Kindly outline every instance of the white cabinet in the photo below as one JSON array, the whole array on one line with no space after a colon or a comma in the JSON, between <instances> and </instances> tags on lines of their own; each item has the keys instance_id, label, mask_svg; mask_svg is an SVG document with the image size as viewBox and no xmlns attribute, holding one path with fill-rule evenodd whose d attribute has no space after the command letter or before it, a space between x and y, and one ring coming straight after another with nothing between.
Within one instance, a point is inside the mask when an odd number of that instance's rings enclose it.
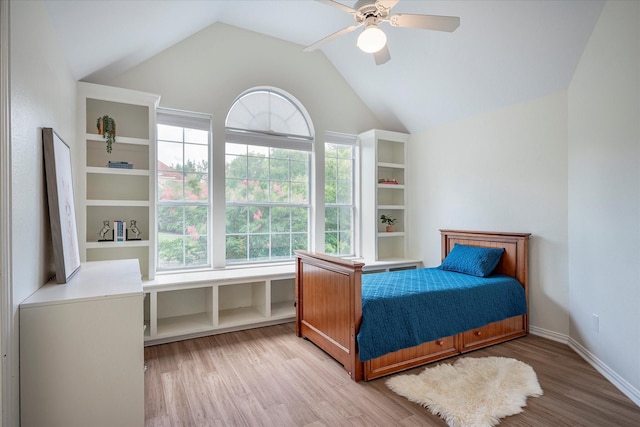
<instances>
[{"instance_id":1,"label":"white cabinet","mask_svg":"<svg viewBox=\"0 0 640 427\"><path fill-rule=\"evenodd\" d=\"M78 134L82 140L78 147L76 161L80 171L77 178L79 207L78 222L81 256L81 261L90 261L138 258L144 277L153 278L155 269L155 158L156 110L159 100L159 96L131 90L78 82ZM140 240L127 240L123 242L99 241L99 234L105 220L113 227L113 220L123 220L128 226L133 219L141 232ZM106 141L97 131L96 120L106 114L116 121L116 141L110 154L106 150ZM132 165L130 169L108 167L109 162L126 162Z\"/></svg>"},{"instance_id":2,"label":"white cabinet","mask_svg":"<svg viewBox=\"0 0 640 427\"><path fill-rule=\"evenodd\" d=\"M144 359L143 336L143 295L140 271L136 259L83 263L74 277L64 285L49 282L20 304L20 365L21 423L22 427L41 426L87 427L144 426Z\"/></svg>"},{"instance_id":3,"label":"white cabinet","mask_svg":"<svg viewBox=\"0 0 640 427\"><path fill-rule=\"evenodd\" d=\"M295 271L292 265L207 271L178 274L159 275L153 280L144 282L144 291L148 296L145 301L145 344L154 344L182 339L287 322L295 320Z\"/></svg>"},{"instance_id":4,"label":"white cabinet","mask_svg":"<svg viewBox=\"0 0 640 427\"><path fill-rule=\"evenodd\" d=\"M406 179L407 175L405 171L406 157L405 145L409 138L409 134L380 130L372 130L359 135L361 154L361 171L362 241L363 255L365 259L388 261L406 259L405 225L407 221L406 216ZM381 215L393 216L397 221L392 232L387 232L385 226L380 220Z\"/></svg>"}]
</instances>

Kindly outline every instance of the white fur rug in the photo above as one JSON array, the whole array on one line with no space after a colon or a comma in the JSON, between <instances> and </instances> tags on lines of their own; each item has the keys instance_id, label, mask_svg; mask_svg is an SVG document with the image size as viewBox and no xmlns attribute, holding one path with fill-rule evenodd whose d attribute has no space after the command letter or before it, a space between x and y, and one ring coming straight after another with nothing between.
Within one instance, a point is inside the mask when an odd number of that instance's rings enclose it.
<instances>
[{"instance_id":1,"label":"white fur rug","mask_svg":"<svg viewBox=\"0 0 640 427\"><path fill-rule=\"evenodd\" d=\"M428 368L418 375L399 375L386 380L387 386L396 393L427 408L434 414L444 419L450 427L489 427L497 425L501 418L522 412L528 396L536 397L543 394L535 373L531 366L514 359L498 357L486 357L482 358L460 358L453 364L441 364L432 368Z\"/></svg>"}]
</instances>

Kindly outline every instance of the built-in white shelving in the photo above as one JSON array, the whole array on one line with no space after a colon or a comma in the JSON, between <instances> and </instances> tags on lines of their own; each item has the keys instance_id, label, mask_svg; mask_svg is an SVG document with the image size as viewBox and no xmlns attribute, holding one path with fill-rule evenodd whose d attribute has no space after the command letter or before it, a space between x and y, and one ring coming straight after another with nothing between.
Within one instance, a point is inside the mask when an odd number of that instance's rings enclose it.
<instances>
[{"instance_id":1,"label":"built-in white shelving","mask_svg":"<svg viewBox=\"0 0 640 427\"><path fill-rule=\"evenodd\" d=\"M76 164L80 166L77 180L79 207L78 221L81 261L93 261L138 258L143 277L152 279L155 272L155 155L156 111L160 96L131 90L88 83L78 82L78 135L83 135L83 142L77 146ZM123 220L128 224L135 219L143 240L128 240L123 242L101 241L99 234L105 220L113 227L113 220ZM105 139L97 133L96 120L105 115L112 117L116 123L116 142L112 145L112 153L107 153ZM107 167L110 162L124 161L132 164L132 169Z\"/></svg>"},{"instance_id":2,"label":"built-in white shelving","mask_svg":"<svg viewBox=\"0 0 640 427\"><path fill-rule=\"evenodd\" d=\"M400 261L406 258L405 226L407 222L406 217L406 144L409 138L409 134L380 130L372 130L359 135L361 154L361 175L362 237L363 258L385 261ZM381 223L380 218L383 214L397 219L392 232L387 232L385 225Z\"/></svg>"}]
</instances>

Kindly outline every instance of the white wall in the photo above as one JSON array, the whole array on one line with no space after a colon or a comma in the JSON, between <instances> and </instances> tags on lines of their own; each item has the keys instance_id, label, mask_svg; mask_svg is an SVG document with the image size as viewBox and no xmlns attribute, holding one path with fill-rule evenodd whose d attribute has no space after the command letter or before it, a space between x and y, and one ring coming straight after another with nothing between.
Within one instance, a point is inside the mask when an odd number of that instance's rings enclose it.
<instances>
[{"instance_id":1,"label":"white wall","mask_svg":"<svg viewBox=\"0 0 640 427\"><path fill-rule=\"evenodd\" d=\"M530 244L530 325L565 335L569 334L569 315L567 257L567 100L564 92L480 115L473 118L412 135L408 148L410 187L408 212L411 229L417 232L410 235L410 254L423 260L426 266L440 265L440 246L439 229L445 228L490 231L526 232L532 234Z\"/></svg>"},{"instance_id":2,"label":"white wall","mask_svg":"<svg viewBox=\"0 0 640 427\"><path fill-rule=\"evenodd\" d=\"M304 53L301 46L224 24L216 23L159 54L138 66L113 78L91 82L153 93L161 95L160 106L213 114L213 162L214 180L212 196L215 205L224 205L224 122L229 108L237 96L246 90L258 86L274 86L289 93L304 105L312 120L317 140L322 142L325 130L356 134L379 126L379 122L321 52ZM214 242L213 260L215 266L224 267L224 241ZM225 217L214 211L213 235L224 235ZM324 206L320 201L321 194L315 194L317 210L313 213L319 218L324 218ZM324 156L323 144L317 144L316 151L319 166ZM316 239L315 250L324 250L323 239ZM321 188L325 176L321 172L316 179ZM321 228L317 236L324 235ZM324 221L320 221L318 226L323 227Z\"/></svg>"},{"instance_id":3,"label":"white wall","mask_svg":"<svg viewBox=\"0 0 640 427\"><path fill-rule=\"evenodd\" d=\"M571 322L570 337L636 389L640 391L640 2L611 1L606 4L574 75L569 91L569 145L569 273ZM593 314L599 315L599 333L592 326ZM640 401L640 393L635 400Z\"/></svg>"},{"instance_id":4,"label":"white wall","mask_svg":"<svg viewBox=\"0 0 640 427\"><path fill-rule=\"evenodd\" d=\"M11 243L12 263L13 334L8 352L13 380L11 390L4 390L12 395L12 402L9 408L4 408L5 426L18 425L18 305L41 286L54 274L43 159L41 127L53 127L70 146L72 151L75 144L75 120L76 84L63 57L50 23L48 15L42 1L11 1L10 6L10 98L11 119L12 239Z\"/></svg>"}]
</instances>

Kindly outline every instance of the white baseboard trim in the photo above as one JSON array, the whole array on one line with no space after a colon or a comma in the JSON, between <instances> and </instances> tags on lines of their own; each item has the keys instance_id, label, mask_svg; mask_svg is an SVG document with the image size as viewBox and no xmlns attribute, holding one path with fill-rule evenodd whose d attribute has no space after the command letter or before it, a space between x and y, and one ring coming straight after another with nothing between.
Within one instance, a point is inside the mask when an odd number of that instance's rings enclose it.
<instances>
[{"instance_id":1,"label":"white baseboard trim","mask_svg":"<svg viewBox=\"0 0 640 427\"><path fill-rule=\"evenodd\" d=\"M638 406L640 406L640 390L634 387L583 346L572 338L566 335L534 326L530 326L530 333L545 338L568 345L575 352L592 366L610 382Z\"/></svg>"},{"instance_id":2,"label":"white baseboard trim","mask_svg":"<svg viewBox=\"0 0 640 427\"><path fill-rule=\"evenodd\" d=\"M570 337L569 339L568 345L597 370L615 386L638 406L640 406L640 391L629 383L579 343Z\"/></svg>"},{"instance_id":3,"label":"white baseboard trim","mask_svg":"<svg viewBox=\"0 0 640 427\"><path fill-rule=\"evenodd\" d=\"M568 345L569 336L562 334L549 330L533 326L530 326L529 332L534 335L535 335Z\"/></svg>"}]
</instances>

